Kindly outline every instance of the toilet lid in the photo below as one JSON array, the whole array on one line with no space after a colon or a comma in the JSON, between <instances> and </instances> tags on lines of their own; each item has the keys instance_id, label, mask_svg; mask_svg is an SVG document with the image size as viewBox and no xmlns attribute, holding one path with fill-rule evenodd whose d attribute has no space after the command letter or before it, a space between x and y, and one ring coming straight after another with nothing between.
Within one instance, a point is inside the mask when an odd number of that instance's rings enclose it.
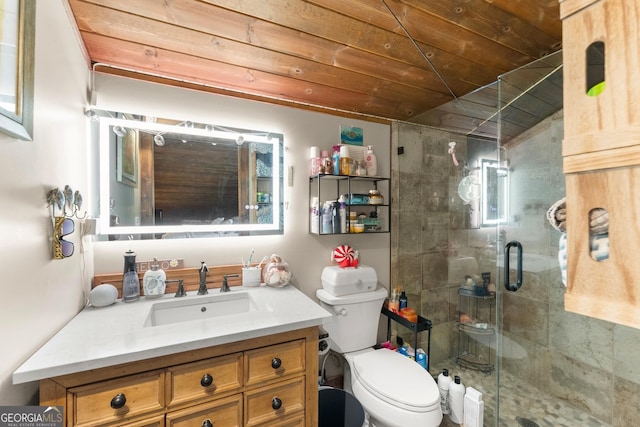
<instances>
[{"instance_id":1,"label":"toilet lid","mask_svg":"<svg viewBox=\"0 0 640 427\"><path fill-rule=\"evenodd\" d=\"M356 355L352 358L352 368L359 382L371 393L393 405L417 412L429 411L439 406L440 398L438 387L430 374L426 370L413 360L396 352L384 348L379 350L371 351Z\"/></svg>"}]
</instances>

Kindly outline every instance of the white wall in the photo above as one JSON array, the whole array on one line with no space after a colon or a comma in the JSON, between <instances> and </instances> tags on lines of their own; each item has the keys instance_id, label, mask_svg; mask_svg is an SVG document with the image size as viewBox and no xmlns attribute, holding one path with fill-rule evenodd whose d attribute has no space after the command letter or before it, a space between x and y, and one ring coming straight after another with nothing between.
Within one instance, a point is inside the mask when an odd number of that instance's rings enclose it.
<instances>
[{"instance_id":1,"label":"white wall","mask_svg":"<svg viewBox=\"0 0 640 427\"><path fill-rule=\"evenodd\" d=\"M90 73L82 55L62 0L47 0L37 2L34 142L19 141L0 135L0 230L4 243L0 248L3 276L0 286L0 340L3 344L3 362L0 368L0 405L37 404L37 383L13 386L10 378L13 371L82 308L94 273L119 272L122 268L122 255L129 246L127 242L85 242L82 249L78 231L71 236L76 248L75 255L64 260L52 260L50 246L51 225L44 195L51 187L68 184L84 193L88 205L95 205L95 153L91 152L88 121L83 115ZM389 126L266 104L133 82L126 79L109 78L99 81L98 106L173 117L215 122L221 124L278 131L285 135L285 164L295 166L293 187L285 187L285 233L280 236L133 242L139 260L176 257L184 258L186 266L197 266L202 259L210 265L236 263L254 247L257 255L279 253L289 262L300 288L311 297L319 286L322 268L327 264L331 250L340 243L349 244L360 251L362 262L375 267L382 284L388 288L390 272L389 234L346 236L313 236L308 233L308 193L307 162L310 145L329 147L339 141L339 124L362 126L366 143L374 145L378 158L380 175L389 175L390 131Z\"/></svg>"},{"instance_id":2,"label":"white wall","mask_svg":"<svg viewBox=\"0 0 640 427\"><path fill-rule=\"evenodd\" d=\"M285 231L283 236L235 237L157 241L134 241L131 246L141 260L151 260L155 256L159 258L184 258L186 266L197 267L203 260L209 265L238 263L255 247L257 259L276 252L289 262L300 289L308 295L315 298L315 290L321 286L320 277L322 268L328 264L331 250L338 245L345 243L360 251L361 262L375 267L382 284L388 288L390 277L390 239L388 234L345 236L313 236L308 233L309 192L308 167L309 147L316 145L326 150L339 142L339 125L351 125L364 128L365 144L373 145L378 158L380 176L390 176L390 126L381 124L349 119L297 109L176 88L96 73L97 107L117 111L217 124L224 126L254 129L284 133L285 175L290 164L294 169L293 187L289 187L285 176L284 213ZM94 243L96 273L120 272L123 265L123 254L130 246L129 241Z\"/></svg>"},{"instance_id":3,"label":"white wall","mask_svg":"<svg viewBox=\"0 0 640 427\"><path fill-rule=\"evenodd\" d=\"M2 279L0 283L0 342L3 348L0 369L0 405L24 404L37 402L37 384L12 386L11 374L23 361L79 311L85 299L82 292L89 290L89 278L93 269L93 257L90 244L82 254L77 230L70 238L75 244L75 255L63 260L52 260L50 237L53 231L44 195L50 188L67 184L85 194L89 191L87 168L86 120L83 115L89 72L77 43L61 0L48 0L37 2L36 21L34 127L33 142L11 139L0 132L0 233L3 243L0 247Z\"/></svg>"}]
</instances>

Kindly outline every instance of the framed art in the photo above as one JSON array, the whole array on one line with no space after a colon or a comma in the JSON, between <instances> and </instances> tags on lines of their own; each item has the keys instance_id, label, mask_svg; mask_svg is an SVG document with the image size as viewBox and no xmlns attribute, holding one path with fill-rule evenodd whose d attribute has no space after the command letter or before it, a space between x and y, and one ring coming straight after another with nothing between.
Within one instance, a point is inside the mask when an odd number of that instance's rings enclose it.
<instances>
[{"instance_id":1,"label":"framed art","mask_svg":"<svg viewBox=\"0 0 640 427\"><path fill-rule=\"evenodd\" d=\"M137 187L138 177L138 140L139 134L136 129L126 129L126 133L122 137L118 136L116 140L117 154L116 158L117 162L116 166L117 172L117 181L133 187Z\"/></svg>"},{"instance_id":2,"label":"framed art","mask_svg":"<svg viewBox=\"0 0 640 427\"><path fill-rule=\"evenodd\" d=\"M35 12L36 2L29 0L6 0L0 3L0 21L4 30L0 33L0 131L10 136L20 139L29 141L33 139L33 104L35 28Z\"/></svg>"}]
</instances>

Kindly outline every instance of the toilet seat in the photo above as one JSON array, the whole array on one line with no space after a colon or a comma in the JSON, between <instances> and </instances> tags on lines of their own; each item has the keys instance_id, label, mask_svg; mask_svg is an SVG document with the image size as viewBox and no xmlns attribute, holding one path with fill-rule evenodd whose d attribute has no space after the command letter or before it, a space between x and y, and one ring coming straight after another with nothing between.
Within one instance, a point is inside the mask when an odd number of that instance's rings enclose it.
<instances>
[{"instance_id":1,"label":"toilet seat","mask_svg":"<svg viewBox=\"0 0 640 427\"><path fill-rule=\"evenodd\" d=\"M428 412L440 409L440 395L437 385L429 373L413 360L396 352L384 349L374 350L345 355L350 359L351 368L357 380L368 392L380 399L394 406L414 412Z\"/></svg>"}]
</instances>

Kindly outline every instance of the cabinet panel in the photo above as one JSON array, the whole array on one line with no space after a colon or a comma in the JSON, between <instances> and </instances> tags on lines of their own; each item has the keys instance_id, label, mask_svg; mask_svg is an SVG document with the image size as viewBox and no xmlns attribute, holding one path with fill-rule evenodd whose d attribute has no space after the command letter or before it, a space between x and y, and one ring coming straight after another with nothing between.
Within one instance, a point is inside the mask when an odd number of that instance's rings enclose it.
<instances>
[{"instance_id":1,"label":"cabinet panel","mask_svg":"<svg viewBox=\"0 0 640 427\"><path fill-rule=\"evenodd\" d=\"M145 373L74 388L68 390L68 399L73 407L69 410L70 424L78 426L104 424L123 421L134 417L152 413L156 411L164 411L164 370L158 370Z\"/></svg>"},{"instance_id":2,"label":"cabinet panel","mask_svg":"<svg viewBox=\"0 0 640 427\"><path fill-rule=\"evenodd\" d=\"M226 392L238 391L242 384L242 352L229 355L168 368L168 394L167 403L170 408L184 403L195 403L200 401L212 399Z\"/></svg>"},{"instance_id":3,"label":"cabinet panel","mask_svg":"<svg viewBox=\"0 0 640 427\"><path fill-rule=\"evenodd\" d=\"M251 391L245 393L245 426L251 426L264 425L264 423L272 423L276 422L276 425L281 425L277 421L282 420L289 415L304 412L305 392L305 377L299 377L291 380L280 382L268 388Z\"/></svg>"},{"instance_id":4,"label":"cabinet panel","mask_svg":"<svg viewBox=\"0 0 640 427\"><path fill-rule=\"evenodd\" d=\"M640 295L637 291L636 283L640 268L638 264L636 248L640 239L640 229L637 224L640 213L640 200L637 189L640 188L640 167L632 167L590 173L570 174L566 175L567 211L567 288L565 295L565 310L633 327L640 328ZM595 208L605 208L608 212L609 223L608 230L608 259L601 261L594 260L591 255L591 237L589 231L589 212Z\"/></svg>"},{"instance_id":5,"label":"cabinet panel","mask_svg":"<svg viewBox=\"0 0 640 427\"><path fill-rule=\"evenodd\" d=\"M166 416L166 423L167 427L189 427L204 426L208 419L213 427L237 427L242 426L242 395L238 394L227 398L220 399L207 403L168 413Z\"/></svg>"},{"instance_id":6,"label":"cabinet panel","mask_svg":"<svg viewBox=\"0 0 640 427\"><path fill-rule=\"evenodd\" d=\"M244 367L245 373L245 386L254 386L265 382L282 378L297 374L303 373L305 369L305 340L298 340L290 342L248 351L245 354L245 363Z\"/></svg>"},{"instance_id":7,"label":"cabinet panel","mask_svg":"<svg viewBox=\"0 0 640 427\"><path fill-rule=\"evenodd\" d=\"M150 418L146 418L142 420L138 421L131 422L127 422L127 427L165 427L165 418L164 414L161 415L155 416ZM118 425L120 424L115 424Z\"/></svg>"},{"instance_id":8,"label":"cabinet panel","mask_svg":"<svg viewBox=\"0 0 640 427\"><path fill-rule=\"evenodd\" d=\"M592 170L598 167L616 167L638 164L637 160L615 151L622 149L627 150L640 144L640 103L636 102L640 95L640 52L636 46L639 35L636 10L640 1L602 0L593 2L576 2L576 8L585 7L563 19L563 50L564 132L563 153L565 157L578 155L578 159L564 159L571 169L565 168L565 172L575 172L581 170ZM600 94L592 96L587 95L591 71L602 65L588 65L589 48L596 42L603 43L603 78L606 85ZM589 164L583 169L577 169L585 160L579 157L590 155ZM606 159L600 162L593 160L594 156Z\"/></svg>"}]
</instances>

